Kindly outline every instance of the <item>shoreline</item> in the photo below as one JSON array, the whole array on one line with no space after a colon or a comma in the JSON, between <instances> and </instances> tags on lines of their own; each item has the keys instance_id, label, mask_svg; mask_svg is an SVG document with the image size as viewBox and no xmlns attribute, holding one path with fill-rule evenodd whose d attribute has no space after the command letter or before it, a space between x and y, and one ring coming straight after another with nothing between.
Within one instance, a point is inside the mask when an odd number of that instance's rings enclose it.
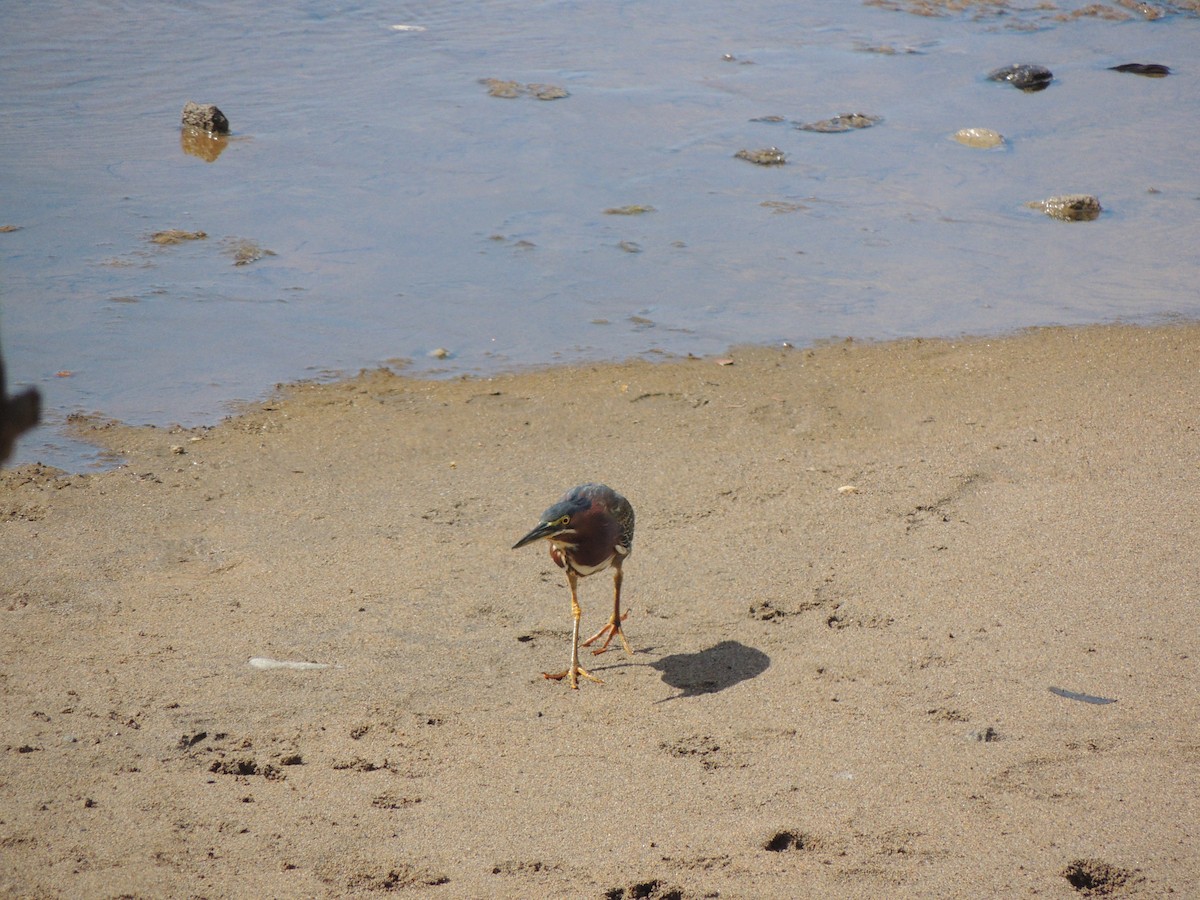
<instances>
[{"instance_id":1,"label":"shoreline","mask_svg":"<svg viewBox=\"0 0 1200 900\"><path fill-rule=\"evenodd\" d=\"M58 421L44 422L16 444L14 458L7 466L46 465L71 474L98 474L121 464L120 460L109 464L103 461L105 450L86 438L93 423L115 423L125 427L192 430L217 428L221 423L269 403L293 387L338 384L371 372L388 372L417 382L478 381L565 371L642 363L654 366L731 357L736 352L767 352L784 349L801 353L847 343L862 347L897 345L912 341L954 343L1009 340L1030 332L1061 329L1073 331L1125 327L1147 329L1183 327L1200 322L1171 315L1156 314L1141 320L1123 319L1117 322L1057 325L1028 325L999 331L948 336L892 337L865 337L833 335L798 344L784 338L762 343L733 343L719 353L672 352L653 348L623 357L525 363L492 370L439 370L435 367L415 370L416 359L398 358L364 366L341 369L318 367L325 374L262 386L255 399L224 398L212 413L188 418L164 416L155 421L132 421L109 411L56 408L51 406L43 410L43 421L47 413ZM15 388L37 387L45 398L49 393L46 384L17 382ZM44 440L35 438L42 431L48 432ZM29 450L31 443L40 445L41 450Z\"/></svg>"}]
</instances>

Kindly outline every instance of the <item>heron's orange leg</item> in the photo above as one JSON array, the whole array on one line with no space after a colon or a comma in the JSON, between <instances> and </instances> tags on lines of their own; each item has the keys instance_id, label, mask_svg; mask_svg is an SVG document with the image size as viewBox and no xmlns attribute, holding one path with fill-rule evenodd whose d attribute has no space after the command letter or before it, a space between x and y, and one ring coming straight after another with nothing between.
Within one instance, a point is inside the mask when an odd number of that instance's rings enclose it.
<instances>
[{"instance_id":1,"label":"heron's orange leg","mask_svg":"<svg viewBox=\"0 0 1200 900\"><path fill-rule=\"evenodd\" d=\"M542 673L545 678L555 680L561 680L566 676L572 689L578 690L578 676L580 675L601 685L605 682L591 674L579 665L579 630L582 611L577 599L577 584L578 576L568 568L567 573L571 594L573 621L571 666L566 670L558 673Z\"/></svg>"},{"instance_id":2,"label":"heron's orange leg","mask_svg":"<svg viewBox=\"0 0 1200 900\"><path fill-rule=\"evenodd\" d=\"M583 647L589 646L600 637L607 636L601 648L592 651L594 655L598 655L606 651L614 636L619 636L625 651L629 656L634 656L620 624L627 618L628 612L622 614L620 607L621 584L623 578L621 568L617 565L614 570L614 610L609 622L594 635L582 642Z\"/></svg>"}]
</instances>

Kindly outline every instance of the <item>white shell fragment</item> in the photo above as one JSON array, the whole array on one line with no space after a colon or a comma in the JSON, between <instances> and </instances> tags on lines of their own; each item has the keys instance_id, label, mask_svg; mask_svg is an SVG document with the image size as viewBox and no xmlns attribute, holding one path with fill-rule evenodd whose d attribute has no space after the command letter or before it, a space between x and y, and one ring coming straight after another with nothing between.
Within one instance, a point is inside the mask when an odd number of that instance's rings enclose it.
<instances>
[{"instance_id":1,"label":"white shell fragment","mask_svg":"<svg viewBox=\"0 0 1200 900\"><path fill-rule=\"evenodd\" d=\"M303 670L322 669L331 668L330 664L301 661L284 661L261 657L252 657L248 663L254 669L282 669Z\"/></svg>"}]
</instances>

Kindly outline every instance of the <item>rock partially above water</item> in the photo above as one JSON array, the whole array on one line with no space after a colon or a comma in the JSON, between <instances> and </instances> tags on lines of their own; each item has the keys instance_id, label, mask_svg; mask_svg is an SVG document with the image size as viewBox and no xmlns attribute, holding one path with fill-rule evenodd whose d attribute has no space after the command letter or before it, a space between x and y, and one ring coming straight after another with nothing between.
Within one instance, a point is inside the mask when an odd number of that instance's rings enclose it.
<instances>
[{"instance_id":1,"label":"rock partially above water","mask_svg":"<svg viewBox=\"0 0 1200 900\"><path fill-rule=\"evenodd\" d=\"M1048 87L1053 78L1052 72L1043 66L1031 64L1013 64L995 70L988 74L988 79L994 81L1005 81L1026 92L1034 92L1043 90Z\"/></svg>"},{"instance_id":2,"label":"rock partially above water","mask_svg":"<svg viewBox=\"0 0 1200 900\"><path fill-rule=\"evenodd\" d=\"M839 133L852 130L868 128L882 121L882 117L858 113L847 113L813 123L798 123L794 126L799 130L827 133Z\"/></svg>"},{"instance_id":3,"label":"rock partially above water","mask_svg":"<svg viewBox=\"0 0 1200 900\"><path fill-rule=\"evenodd\" d=\"M213 104L199 104L188 100L183 109L181 123L184 127L193 128L212 134L228 134L230 129L227 117Z\"/></svg>"},{"instance_id":4,"label":"rock partially above water","mask_svg":"<svg viewBox=\"0 0 1200 900\"><path fill-rule=\"evenodd\" d=\"M1097 198L1091 195L1075 194L1050 197L1045 200L1026 203L1028 207L1041 210L1051 217L1066 221L1090 221L1096 219L1102 213L1102 208Z\"/></svg>"},{"instance_id":5,"label":"rock partially above water","mask_svg":"<svg viewBox=\"0 0 1200 900\"><path fill-rule=\"evenodd\" d=\"M962 129L955 133L954 139L960 143L972 147L989 149L1001 146L1005 143L1003 136L992 129L971 127Z\"/></svg>"},{"instance_id":6,"label":"rock partially above water","mask_svg":"<svg viewBox=\"0 0 1200 900\"><path fill-rule=\"evenodd\" d=\"M1158 64L1129 63L1110 67L1110 70L1125 73L1139 74L1147 77L1160 78L1165 77L1170 74L1169 66Z\"/></svg>"},{"instance_id":7,"label":"rock partially above water","mask_svg":"<svg viewBox=\"0 0 1200 900\"><path fill-rule=\"evenodd\" d=\"M787 161L784 152L775 147L770 147L754 150L743 149L734 154L735 158L743 159L756 164L766 166L783 165Z\"/></svg>"}]
</instances>

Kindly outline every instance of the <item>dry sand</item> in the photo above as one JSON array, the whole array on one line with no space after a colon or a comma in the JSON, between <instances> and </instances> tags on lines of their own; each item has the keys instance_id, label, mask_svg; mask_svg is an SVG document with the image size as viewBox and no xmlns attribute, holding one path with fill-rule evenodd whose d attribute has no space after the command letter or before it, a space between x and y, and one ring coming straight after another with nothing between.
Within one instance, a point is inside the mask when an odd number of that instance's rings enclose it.
<instances>
[{"instance_id":1,"label":"dry sand","mask_svg":"<svg viewBox=\"0 0 1200 900\"><path fill-rule=\"evenodd\" d=\"M737 351L730 367L705 359L558 369L480 380L427 382L374 371L340 384L294 387L213 429L151 429L92 422L89 433L128 460L113 472L70 476L29 465L0 474L1 697L0 894L7 897L336 897L388 892L417 897L964 897L1195 896L1200 884L1197 699L1200 327L1047 329L1002 339ZM565 488L588 479L609 482L636 505L639 525L625 580L633 658L611 651L591 663L606 683L573 691L538 674L567 664L570 622L566 582L542 547L508 549ZM609 612L608 573L582 581L585 629L596 630ZM253 657L324 663L328 668L256 669ZM1103 705L1053 694L1051 686L1116 701Z\"/></svg>"}]
</instances>

